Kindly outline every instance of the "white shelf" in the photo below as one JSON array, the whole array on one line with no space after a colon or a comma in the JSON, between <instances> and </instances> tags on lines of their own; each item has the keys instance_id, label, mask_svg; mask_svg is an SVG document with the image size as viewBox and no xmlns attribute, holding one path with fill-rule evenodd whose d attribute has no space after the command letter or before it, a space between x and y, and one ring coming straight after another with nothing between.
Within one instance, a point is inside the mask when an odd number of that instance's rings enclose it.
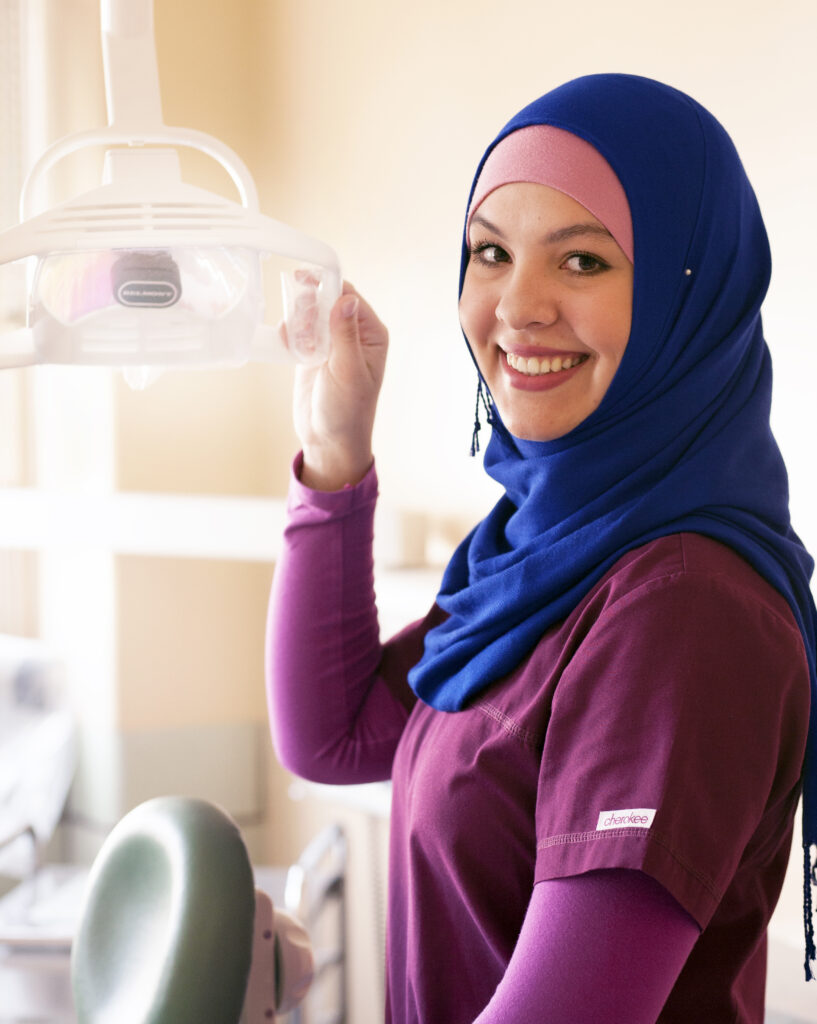
<instances>
[{"instance_id":1,"label":"white shelf","mask_svg":"<svg viewBox=\"0 0 817 1024\"><path fill-rule=\"evenodd\" d=\"M283 499L155 494L130 492L98 493L54 492L42 489L11 488L0 490L0 547L17 550L71 549L86 548L106 550L116 554L222 559L273 562L277 556L285 520L285 503Z\"/></svg>"},{"instance_id":2,"label":"white shelf","mask_svg":"<svg viewBox=\"0 0 817 1024\"><path fill-rule=\"evenodd\" d=\"M84 493L28 488L0 488L0 549L72 553L97 552L112 555L206 559L274 563L279 556L286 517L286 499L126 492ZM387 637L409 622L426 614L433 601L440 583L441 569L403 567L399 563L400 512L382 503L376 517L375 578L381 627Z\"/></svg>"},{"instance_id":3,"label":"white shelf","mask_svg":"<svg viewBox=\"0 0 817 1024\"><path fill-rule=\"evenodd\" d=\"M292 783L289 792L290 798L297 800L312 797L334 806L359 811L368 816L378 819L388 820L391 812L391 782L385 782L351 785L330 785L313 783L296 780Z\"/></svg>"}]
</instances>

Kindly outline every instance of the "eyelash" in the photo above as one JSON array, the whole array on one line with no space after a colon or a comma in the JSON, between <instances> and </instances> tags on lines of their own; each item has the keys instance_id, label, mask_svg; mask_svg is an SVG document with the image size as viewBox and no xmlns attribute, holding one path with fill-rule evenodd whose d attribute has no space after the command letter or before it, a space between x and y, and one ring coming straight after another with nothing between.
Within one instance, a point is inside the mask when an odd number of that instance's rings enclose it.
<instances>
[{"instance_id":1,"label":"eyelash","mask_svg":"<svg viewBox=\"0 0 817 1024\"><path fill-rule=\"evenodd\" d=\"M486 240L474 243L469 250L469 258L474 262L490 268L507 261L508 255L502 247ZM568 254L562 262L577 258L584 258L592 260L596 265L594 269L581 271L568 269L568 272L578 277L586 277L595 275L609 269L609 263L592 253L584 251L575 251ZM507 258L504 260L487 260L483 255L487 250L496 250Z\"/></svg>"}]
</instances>

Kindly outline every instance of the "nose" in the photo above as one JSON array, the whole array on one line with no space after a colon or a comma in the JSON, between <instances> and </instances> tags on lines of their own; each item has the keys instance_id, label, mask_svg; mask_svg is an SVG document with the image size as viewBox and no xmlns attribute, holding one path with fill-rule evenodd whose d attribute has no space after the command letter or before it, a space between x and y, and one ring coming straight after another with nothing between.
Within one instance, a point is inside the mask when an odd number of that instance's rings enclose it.
<instances>
[{"instance_id":1,"label":"nose","mask_svg":"<svg viewBox=\"0 0 817 1024\"><path fill-rule=\"evenodd\" d=\"M495 311L496 318L510 328L518 331L555 324L559 317L559 303L556 285L541 268L529 267L518 263L513 267L513 272L505 276Z\"/></svg>"}]
</instances>

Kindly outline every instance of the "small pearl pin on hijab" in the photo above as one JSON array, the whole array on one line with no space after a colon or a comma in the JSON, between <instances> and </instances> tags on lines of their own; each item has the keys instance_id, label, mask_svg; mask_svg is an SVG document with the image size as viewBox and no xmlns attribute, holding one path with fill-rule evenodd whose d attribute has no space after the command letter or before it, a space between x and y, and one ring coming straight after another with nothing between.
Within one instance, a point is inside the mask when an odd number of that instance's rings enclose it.
<instances>
[{"instance_id":1,"label":"small pearl pin on hijab","mask_svg":"<svg viewBox=\"0 0 817 1024\"><path fill-rule=\"evenodd\" d=\"M684 272L687 277L691 276L692 275L692 271L690 268L686 268Z\"/></svg>"}]
</instances>

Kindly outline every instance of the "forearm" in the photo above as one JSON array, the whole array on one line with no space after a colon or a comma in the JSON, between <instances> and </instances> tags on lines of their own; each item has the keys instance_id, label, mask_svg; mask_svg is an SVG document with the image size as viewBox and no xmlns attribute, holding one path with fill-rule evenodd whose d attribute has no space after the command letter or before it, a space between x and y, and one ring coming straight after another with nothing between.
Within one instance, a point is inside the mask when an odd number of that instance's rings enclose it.
<instances>
[{"instance_id":1,"label":"forearm","mask_svg":"<svg viewBox=\"0 0 817 1024\"><path fill-rule=\"evenodd\" d=\"M273 739L280 761L290 770L313 781L344 783L372 781L389 777L393 753L407 715L378 676L381 652L374 594L372 544L376 480L372 469L360 484L335 493L314 493L295 480L290 491L290 516L274 578L267 627L267 670L268 698Z\"/></svg>"},{"instance_id":2,"label":"forearm","mask_svg":"<svg viewBox=\"0 0 817 1024\"><path fill-rule=\"evenodd\" d=\"M536 884L517 944L505 974L490 1002L473 1024L585 1024L654 1024L700 932L697 924L655 880L637 871L611 869Z\"/></svg>"}]
</instances>

